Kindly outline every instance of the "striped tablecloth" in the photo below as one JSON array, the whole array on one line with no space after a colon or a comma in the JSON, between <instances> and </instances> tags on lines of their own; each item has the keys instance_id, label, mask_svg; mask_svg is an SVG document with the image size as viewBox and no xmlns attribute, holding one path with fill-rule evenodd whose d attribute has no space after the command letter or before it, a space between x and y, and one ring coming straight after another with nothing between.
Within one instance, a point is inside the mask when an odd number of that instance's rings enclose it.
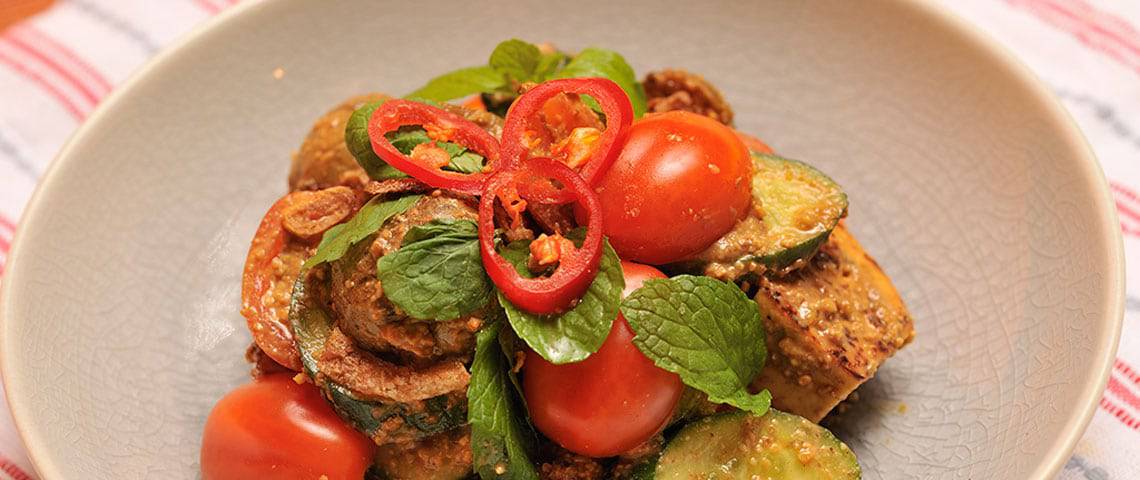
<instances>
[{"instance_id":1,"label":"striped tablecloth","mask_svg":"<svg viewBox=\"0 0 1140 480\"><path fill-rule=\"evenodd\" d=\"M1125 235L1129 292L1123 339L1108 388L1086 435L1059 477L1066 480L1140 479L1140 259L1140 139L1140 0L945 0L946 6L984 30L1014 52L1051 87L1064 102L1093 145L1112 186ZM63 142L117 84L174 38L228 7L237 0L59 0L51 9L0 33L0 274L19 217L38 180ZM0 480L23 480L36 478L0 398Z\"/></svg>"}]
</instances>

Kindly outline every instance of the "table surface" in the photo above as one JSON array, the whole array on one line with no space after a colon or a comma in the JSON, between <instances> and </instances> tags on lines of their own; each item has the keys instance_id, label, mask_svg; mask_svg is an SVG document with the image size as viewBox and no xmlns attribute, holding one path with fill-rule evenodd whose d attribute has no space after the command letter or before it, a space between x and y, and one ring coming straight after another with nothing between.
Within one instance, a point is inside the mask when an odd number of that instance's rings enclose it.
<instances>
[{"instance_id":1,"label":"table surface","mask_svg":"<svg viewBox=\"0 0 1140 480\"><path fill-rule=\"evenodd\" d=\"M0 31L9 26L29 17L51 6L54 0L4 0L0 5Z\"/></svg>"}]
</instances>

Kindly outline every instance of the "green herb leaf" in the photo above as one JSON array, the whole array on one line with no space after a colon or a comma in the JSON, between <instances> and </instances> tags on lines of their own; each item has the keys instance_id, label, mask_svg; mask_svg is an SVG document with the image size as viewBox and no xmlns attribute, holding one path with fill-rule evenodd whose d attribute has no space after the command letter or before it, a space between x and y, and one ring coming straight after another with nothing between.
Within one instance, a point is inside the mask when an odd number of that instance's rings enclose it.
<instances>
[{"instance_id":1,"label":"green herb leaf","mask_svg":"<svg viewBox=\"0 0 1140 480\"><path fill-rule=\"evenodd\" d=\"M490 302L493 291L492 284L482 265L476 224L470 220L436 219L429 223L414 227L405 235L402 245L397 251L381 257L377 264L377 274L388 300L413 318L428 320L452 320L481 309Z\"/></svg>"},{"instance_id":2,"label":"green herb leaf","mask_svg":"<svg viewBox=\"0 0 1140 480\"><path fill-rule=\"evenodd\" d=\"M618 84L628 95L633 107L635 118L643 115L646 109L646 97L643 87L637 80L636 75L633 69L620 54L609 50L597 48L588 48L583 50L570 61L562 71L555 73L554 78L567 78L600 77L607 78Z\"/></svg>"},{"instance_id":3,"label":"green herb leaf","mask_svg":"<svg viewBox=\"0 0 1140 480\"><path fill-rule=\"evenodd\" d=\"M376 196L368 202L347 222L335 226L326 231L313 256L306 260L302 267L304 271L322 263L336 260L342 257L351 246L376 232L388 219L405 211L416 203L423 195L409 195L394 200L384 201L382 196Z\"/></svg>"},{"instance_id":4,"label":"green herb leaf","mask_svg":"<svg viewBox=\"0 0 1140 480\"><path fill-rule=\"evenodd\" d=\"M564 62L567 58L565 54L561 52L552 52L554 53L543 54L539 61L534 73L534 78L540 82L550 79L552 75L562 67Z\"/></svg>"},{"instance_id":5,"label":"green herb leaf","mask_svg":"<svg viewBox=\"0 0 1140 480\"><path fill-rule=\"evenodd\" d=\"M368 133L368 124L373 113L385 101L378 101L365 104L353 112L346 125L345 134L345 142L348 149L371 179L382 180L407 177L407 175L383 161L373 150Z\"/></svg>"},{"instance_id":6,"label":"green herb leaf","mask_svg":"<svg viewBox=\"0 0 1140 480\"><path fill-rule=\"evenodd\" d=\"M444 74L431 80L423 87L411 93L407 97L419 97L440 102L462 97L473 94L498 90L507 86L507 82L502 73L498 72L490 66L479 66L460 69Z\"/></svg>"},{"instance_id":7,"label":"green herb leaf","mask_svg":"<svg viewBox=\"0 0 1140 480\"><path fill-rule=\"evenodd\" d=\"M633 343L659 367L680 375L684 383L707 394L710 401L729 404L760 415L768 410L771 398L767 391L754 395L748 393L747 387L763 367L766 356L765 337L758 306L735 285L708 277L682 275L673 278L648 280L622 302L621 311L635 333Z\"/></svg>"},{"instance_id":8,"label":"green herb leaf","mask_svg":"<svg viewBox=\"0 0 1140 480\"><path fill-rule=\"evenodd\" d=\"M442 142L436 141L436 145L447 151L451 159L450 164L444 169L462 173L477 173L483 170L485 161L484 157L458 144L450 142ZM409 126L387 134L386 137L399 152L409 155L417 145L432 141L423 128L418 126Z\"/></svg>"},{"instance_id":9,"label":"green herb leaf","mask_svg":"<svg viewBox=\"0 0 1140 480\"><path fill-rule=\"evenodd\" d=\"M598 274L578 303L571 309L558 315L538 315L524 311L515 306L499 292L499 299L515 332L534 350L545 359L556 364L572 363L583 360L598 350L608 335L618 312L624 280L619 258L607 241L603 241L604 250ZM532 276L526 266L529 245L528 241L516 241L505 247L499 254L516 266L521 275Z\"/></svg>"},{"instance_id":10,"label":"green herb leaf","mask_svg":"<svg viewBox=\"0 0 1140 480\"><path fill-rule=\"evenodd\" d=\"M483 172L485 162L484 157L474 152L468 150L456 156L452 157L447 169L462 173L470 174Z\"/></svg>"},{"instance_id":11,"label":"green herb leaf","mask_svg":"<svg viewBox=\"0 0 1140 480\"><path fill-rule=\"evenodd\" d=\"M517 39L511 39L498 44L491 54L488 63L495 71L516 81L523 82L536 80L535 73L542 59L542 55L536 45Z\"/></svg>"},{"instance_id":12,"label":"green herb leaf","mask_svg":"<svg viewBox=\"0 0 1140 480\"><path fill-rule=\"evenodd\" d=\"M502 478L513 480L537 480L538 476L528 454L535 442L535 435L523 421L526 417L509 377L510 372L508 361L500 347L498 338L503 322L499 320L490 323L477 334L476 352L471 368L471 377L468 389L468 420L471 426L473 461L476 472L484 479Z\"/></svg>"},{"instance_id":13,"label":"green herb leaf","mask_svg":"<svg viewBox=\"0 0 1140 480\"><path fill-rule=\"evenodd\" d=\"M432 141L428 136L425 129L415 126L405 126L396 131L385 134L385 136L396 149L405 155L410 155L413 149L420 144L426 143Z\"/></svg>"}]
</instances>

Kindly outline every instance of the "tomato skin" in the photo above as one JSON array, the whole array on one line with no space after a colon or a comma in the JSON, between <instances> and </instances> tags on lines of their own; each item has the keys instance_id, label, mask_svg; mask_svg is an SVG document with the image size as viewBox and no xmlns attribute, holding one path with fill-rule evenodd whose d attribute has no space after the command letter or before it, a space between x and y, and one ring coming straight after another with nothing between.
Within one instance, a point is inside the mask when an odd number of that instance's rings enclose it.
<instances>
[{"instance_id":1,"label":"tomato skin","mask_svg":"<svg viewBox=\"0 0 1140 480\"><path fill-rule=\"evenodd\" d=\"M604 230L611 244L622 259L659 265L686 259L702 251L726 233L746 214L751 201L752 163L747 149L733 130L708 117L681 111L646 116L632 126L621 154L597 187L602 206Z\"/></svg>"},{"instance_id":2,"label":"tomato skin","mask_svg":"<svg viewBox=\"0 0 1140 480\"><path fill-rule=\"evenodd\" d=\"M261 377L253 382L237 388L221 399L211 412L205 426L200 458L203 480L238 480L242 479L287 480L327 476L328 480L360 480L373 460L375 444L340 419L312 383L296 384L290 374L274 374Z\"/></svg>"},{"instance_id":3,"label":"tomato skin","mask_svg":"<svg viewBox=\"0 0 1140 480\"><path fill-rule=\"evenodd\" d=\"M659 368L632 343L634 335L626 320L619 314L606 340L598 351L582 362L554 365L533 352L528 352L523 369L523 389L534 425L546 436L570 451L592 457L609 457L625 452L645 442L667 425L681 396L683 385L679 376ZM664 274L653 267L622 261L626 282L625 296L650 278L665 278Z\"/></svg>"}]
</instances>

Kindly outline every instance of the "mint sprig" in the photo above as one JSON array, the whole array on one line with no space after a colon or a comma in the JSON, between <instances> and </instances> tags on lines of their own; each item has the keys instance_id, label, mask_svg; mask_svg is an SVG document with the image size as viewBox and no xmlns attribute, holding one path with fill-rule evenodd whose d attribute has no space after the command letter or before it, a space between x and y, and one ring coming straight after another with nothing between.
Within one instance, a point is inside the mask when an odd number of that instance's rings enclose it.
<instances>
[{"instance_id":1,"label":"mint sprig","mask_svg":"<svg viewBox=\"0 0 1140 480\"><path fill-rule=\"evenodd\" d=\"M727 404L761 415L769 409L771 394L766 390L758 394L750 394L746 389L763 367L766 356L765 336L758 306L734 284L702 276L681 275L673 278L648 280L622 302L621 311L635 333L633 343L659 367L678 374L686 385L706 393L710 401Z\"/></svg>"},{"instance_id":2,"label":"mint sprig","mask_svg":"<svg viewBox=\"0 0 1140 480\"><path fill-rule=\"evenodd\" d=\"M450 72L430 80L427 84L408 95L442 102L478 93L499 93L514 95L513 86L518 83L527 82L539 83L554 78L574 78L595 77L608 78L618 84L630 98L636 116L640 117L646 111L646 95L632 68L620 54L609 50L593 47L585 49L578 54L569 57L561 52L544 53L535 45L519 39L511 39L500 43L491 53L487 65L465 68Z\"/></svg>"}]
</instances>

